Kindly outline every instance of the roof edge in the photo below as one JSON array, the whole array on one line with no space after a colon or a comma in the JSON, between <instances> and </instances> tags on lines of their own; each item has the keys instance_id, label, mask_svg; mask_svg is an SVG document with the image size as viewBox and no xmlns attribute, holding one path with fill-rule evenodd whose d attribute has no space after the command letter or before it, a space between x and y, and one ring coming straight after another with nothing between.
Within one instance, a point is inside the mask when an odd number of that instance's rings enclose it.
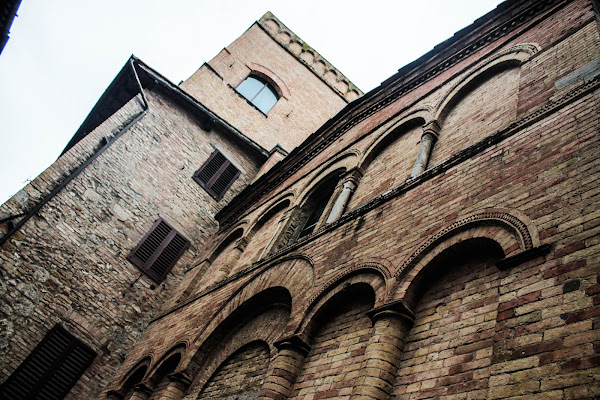
<instances>
[{"instance_id":1,"label":"roof edge","mask_svg":"<svg viewBox=\"0 0 600 400\"><path fill-rule=\"evenodd\" d=\"M276 17L276 16L268 10L257 23L263 30L292 55L308 68L331 88L336 93L349 102L365 94L351 81L319 53L299 37Z\"/></svg>"}]
</instances>

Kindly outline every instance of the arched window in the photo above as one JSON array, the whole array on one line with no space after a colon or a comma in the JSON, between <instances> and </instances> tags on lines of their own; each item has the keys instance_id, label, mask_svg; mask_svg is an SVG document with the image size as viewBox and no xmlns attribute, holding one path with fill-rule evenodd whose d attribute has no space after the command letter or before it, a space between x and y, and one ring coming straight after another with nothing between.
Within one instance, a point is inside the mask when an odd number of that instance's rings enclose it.
<instances>
[{"instance_id":1,"label":"arched window","mask_svg":"<svg viewBox=\"0 0 600 400\"><path fill-rule=\"evenodd\" d=\"M327 208L333 195L341 175L345 170L341 169L333 172L313 189L304 202L289 220L285 230L272 248L273 253L282 248L305 236L309 235L322 225L323 215Z\"/></svg>"},{"instance_id":2,"label":"arched window","mask_svg":"<svg viewBox=\"0 0 600 400\"><path fill-rule=\"evenodd\" d=\"M301 210L302 213L305 220L297 238L301 238L312 233L315 229L330 199L333 194L335 187L337 183L337 179L333 179L325 185L321 185L305 203Z\"/></svg>"},{"instance_id":3,"label":"arched window","mask_svg":"<svg viewBox=\"0 0 600 400\"><path fill-rule=\"evenodd\" d=\"M263 78L253 74L251 74L237 87L237 91L266 115L275 104L279 100L279 96L273 85Z\"/></svg>"}]
</instances>

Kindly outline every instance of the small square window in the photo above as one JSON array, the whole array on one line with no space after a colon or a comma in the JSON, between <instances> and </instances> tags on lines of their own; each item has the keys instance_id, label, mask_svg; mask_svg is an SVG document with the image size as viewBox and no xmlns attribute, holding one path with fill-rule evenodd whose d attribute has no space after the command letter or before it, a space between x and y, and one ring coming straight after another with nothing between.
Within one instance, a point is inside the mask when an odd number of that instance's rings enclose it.
<instances>
[{"instance_id":1,"label":"small square window","mask_svg":"<svg viewBox=\"0 0 600 400\"><path fill-rule=\"evenodd\" d=\"M194 180L198 183L216 200L220 200L240 174L239 169L221 153L219 151L215 151L196 173L193 176Z\"/></svg>"},{"instance_id":2,"label":"small square window","mask_svg":"<svg viewBox=\"0 0 600 400\"><path fill-rule=\"evenodd\" d=\"M130 253L126 258L131 262L155 282L158 283L162 282L175 264L189 246L189 240L179 233L169 224L164 219L160 218L138 244Z\"/></svg>"}]
</instances>

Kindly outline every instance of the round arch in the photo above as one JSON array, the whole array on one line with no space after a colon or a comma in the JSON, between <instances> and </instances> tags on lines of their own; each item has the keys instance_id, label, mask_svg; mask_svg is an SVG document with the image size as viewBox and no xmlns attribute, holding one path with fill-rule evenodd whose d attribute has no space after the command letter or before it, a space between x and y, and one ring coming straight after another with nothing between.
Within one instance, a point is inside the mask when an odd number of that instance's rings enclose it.
<instances>
[{"instance_id":1,"label":"round arch","mask_svg":"<svg viewBox=\"0 0 600 400\"><path fill-rule=\"evenodd\" d=\"M310 290L314 281L314 269L312 260L302 255L291 255L284 258L271 261L260 269L261 272L239 288L217 312L213 318L199 331L194 340L197 343L202 342L204 337L212 332L241 307L251 301L256 303L255 295L277 287L285 290L289 299L289 307L293 315L302 314L303 302L300 300L304 294ZM285 304L280 299L276 304Z\"/></svg>"},{"instance_id":2,"label":"round arch","mask_svg":"<svg viewBox=\"0 0 600 400\"><path fill-rule=\"evenodd\" d=\"M518 67L526 62L541 49L538 45L529 43L516 45L482 62L470 69L446 95L442 99L437 105L434 118L442 128L446 117L450 111L471 89L492 76L509 69Z\"/></svg>"},{"instance_id":3,"label":"round arch","mask_svg":"<svg viewBox=\"0 0 600 400\"><path fill-rule=\"evenodd\" d=\"M330 281L319 289L308 301L308 306L301 320L299 320L295 330L296 334L306 337L315 327L318 323L319 319L319 314L323 313L327 304L344 292L346 292L354 287L368 288L368 291L372 292L374 301L374 305L381 305L384 301L386 293L386 280L381 270L372 266L365 265L361 265L356 267L347 269L345 275L341 275L338 279Z\"/></svg>"},{"instance_id":4,"label":"round arch","mask_svg":"<svg viewBox=\"0 0 600 400\"><path fill-rule=\"evenodd\" d=\"M351 149L337 156L328 162L316 171L312 175L299 191L293 206L296 207L305 201L307 197L321 182L330 177L332 173L340 171L340 173L354 169L358 163L358 159L360 155L360 151L355 149Z\"/></svg>"},{"instance_id":5,"label":"round arch","mask_svg":"<svg viewBox=\"0 0 600 400\"><path fill-rule=\"evenodd\" d=\"M238 294L228 301L211 321L201 329L184 363L187 376L195 377L187 395L197 396L218 367L229 357L238 350L251 342L262 341L268 346L270 356L275 354L273 343L280 338L289 318L292 299L288 290L280 286L271 286L249 297Z\"/></svg>"},{"instance_id":6,"label":"round arch","mask_svg":"<svg viewBox=\"0 0 600 400\"><path fill-rule=\"evenodd\" d=\"M358 163L358 168L362 171L366 171L370 164L383 149L406 130L418 124L422 126L433 120L431 107L424 106L418 109L410 111L399 116L390 126L386 127L383 131L376 135L364 151L362 156Z\"/></svg>"},{"instance_id":7,"label":"round arch","mask_svg":"<svg viewBox=\"0 0 600 400\"><path fill-rule=\"evenodd\" d=\"M459 243L476 238L492 241L496 243L504 258L533 248L539 245L539 238L533 224L527 219L523 220L504 209L488 209L467 216L442 229L422 242L401 264L394 275L396 281L393 289L388 296L388 300L404 298L412 282L431 261L445 250Z\"/></svg>"},{"instance_id":8,"label":"round arch","mask_svg":"<svg viewBox=\"0 0 600 400\"><path fill-rule=\"evenodd\" d=\"M119 382L118 388L114 391L123 397L127 396L133 388L136 385L144 381L148 373L148 371L152 363L152 359L149 355L141 360L130 369L122 378Z\"/></svg>"}]
</instances>

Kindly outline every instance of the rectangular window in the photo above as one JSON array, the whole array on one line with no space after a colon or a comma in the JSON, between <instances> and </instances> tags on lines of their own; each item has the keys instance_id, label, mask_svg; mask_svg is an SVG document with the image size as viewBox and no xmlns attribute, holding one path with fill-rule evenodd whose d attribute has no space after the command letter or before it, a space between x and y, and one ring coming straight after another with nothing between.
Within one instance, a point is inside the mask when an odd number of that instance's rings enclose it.
<instances>
[{"instance_id":1,"label":"rectangular window","mask_svg":"<svg viewBox=\"0 0 600 400\"><path fill-rule=\"evenodd\" d=\"M34 399L57 400L63 399L93 361L96 355L92 349L76 338L59 325L55 325L46 335L40 343L0 388L0 398L15 400L29 400Z\"/></svg>"},{"instance_id":2,"label":"rectangular window","mask_svg":"<svg viewBox=\"0 0 600 400\"><path fill-rule=\"evenodd\" d=\"M200 184L215 200L219 200L223 197L225 193L240 174L240 170L220 152L216 149L209 158L193 176L194 180Z\"/></svg>"},{"instance_id":3,"label":"rectangular window","mask_svg":"<svg viewBox=\"0 0 600 400\"><path fill-rule=\"evenodd\" d=\"M174 265L183 254L190 244L189 240L179 233L169 224L164 219L160 218L155 223L150 230L130 253L126 258L131 262L155 282L159 283L163 281Z\"/></svg>"}]
</instances>

